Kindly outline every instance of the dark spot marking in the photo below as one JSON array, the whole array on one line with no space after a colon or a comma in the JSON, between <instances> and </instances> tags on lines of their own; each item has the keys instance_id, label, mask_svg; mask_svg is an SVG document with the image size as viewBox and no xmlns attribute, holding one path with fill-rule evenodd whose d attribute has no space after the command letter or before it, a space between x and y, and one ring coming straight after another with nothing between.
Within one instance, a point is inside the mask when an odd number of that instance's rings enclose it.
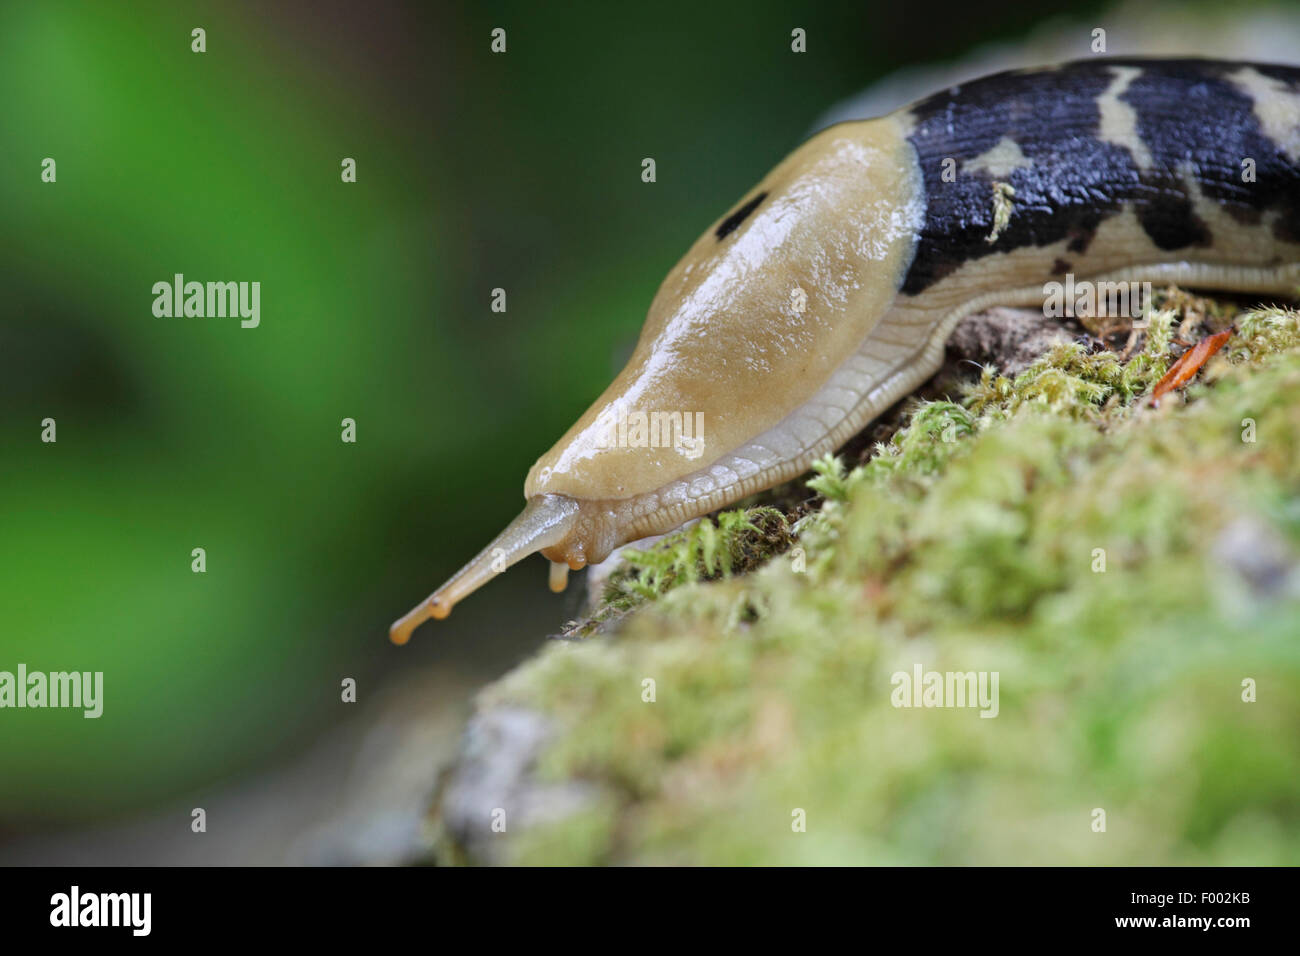
<instances>
[{"instance_id":1,"label":"dark spot marking","mask_svg":"<svg viewBox=\"0 0 1300 956\"><path fill-rule=\"evenodd\" d=\"M1192 199L1186 194L1184 182L1176 175L1153 172L1142 175L1143 184L1152 189L1152 193L1136 206L1137 218L1154 245L1161 250L1169 251L1192 247L1207 247L1213 244L1207 224L1195 213Z\"/></svg>"},{"instance_id":2,"label":"dark spot marking","mask_svg":"<svg viewBox=\"0 0 1300 956\"><path fill-rule=\"evenodd\" d=\"M1282 82L1291 92L1300 91L1300 70L1293 66L1278 64L1251 64L1262 76Z\"/></svg>"},{"instance_id":3,"label":"dark spot marking","mask_svg":"<svg viewBox=\"0 0 1300 956\"><path fill-rule=\"evenodd\" d=\"M1056 258L1053 263L1051 271L1051 275L1066 275L1070 270L1071 264L1067 261L1061 258Z\"/></svg>"},{"instance_id":4,"label":"dark spot marking","mask_svg":"<svg viewBox=\"0 0 1300 956\"><path fill-rule=\"evenodd\" d=\"M723 239L741 225L746 218L753 212L768 194L763 192L747 202L721 222L715 231L718 241Z\"/></svg>"},{"instance_id":5,"label":"dark spot marking","mask_svg":"<svg viewBox=\"0 0 1300 956\"><path fill-rule=\"evenodd\" d=\"M1295 218L1280 218L1274 223L1273 230L1274 237L1284 242L1295 243L1300 243L1300 222Z\"/></svg>"},{"instance_id":6,"label":"dark spot marking","mask_svg":"<svg viewBox=\"0 0 1300 956\"><path fill-rule=\"evenodd\" d=\"M1096 228L1100 220L1099 216L1096 224L1082 221L1071 228L1068 232L1070 240L1067 246L1068 251L1081 254L1086 252L1096 234Z\"/></svg>"},{"instance_id":7,"label":"dark spot marking","mask_svg":"<svg viewBox=\"0 0 1300 956\"><path fill-rule=\"evenodd\" d=\"M1229 215L1237 222L1246 225L1259 225L1263 217L1263 211L1259 208L1230 203L1224 206Z\"/></svg>"}]
</instances>

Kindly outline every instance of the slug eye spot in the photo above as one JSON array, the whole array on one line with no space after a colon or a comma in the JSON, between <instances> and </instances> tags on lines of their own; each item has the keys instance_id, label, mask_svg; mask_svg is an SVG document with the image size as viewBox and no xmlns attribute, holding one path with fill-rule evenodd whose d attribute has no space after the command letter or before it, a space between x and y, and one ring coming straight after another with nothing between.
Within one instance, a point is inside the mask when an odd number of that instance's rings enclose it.
<instances>
[{"instance_id":1,"label":"slug eye spot","mask_svg":"<svg viewBox=\"0 0 1300 956\"><path fill-rule=\"evenodd\" d=\"M720 241L741 225L746 218L755 210L768 194L764 191L746 203L726 218L716 229L715 234Z\"/></svg>"}]
</instances>

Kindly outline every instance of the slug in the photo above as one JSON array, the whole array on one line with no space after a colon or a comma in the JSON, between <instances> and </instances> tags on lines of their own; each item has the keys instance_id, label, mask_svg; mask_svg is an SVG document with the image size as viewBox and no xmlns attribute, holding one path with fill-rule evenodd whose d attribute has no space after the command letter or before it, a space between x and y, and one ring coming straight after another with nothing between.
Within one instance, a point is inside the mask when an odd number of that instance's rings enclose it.
<instances>
[{"instance_id":1,"label":"slug","mask_svg":"<svg viewBox=\"0 0 1300 956\"><path fill-rule=\"evenodd\" d=\"M1080 280L1175 283L1218 290L1290 296L1300 285L1300 67L1214 60L1097 58L1047 68L1001 73L943 91L881 118L835 125L805 141L695 243L658 288L631 360L609 387L526 476L524 511L483 551L389 630L399 645L427 618L440 618L497 572L536 551L552 561L551 587L562 590L567 571L600 561L625 543L662 532L804 473L815 458L835 449L939 369L947 337L961 317L992 307L1044 304L1045 284L1069 274ZM673 440L646 441L645 420L672 423Z\"/></svg>"}]
</instances>

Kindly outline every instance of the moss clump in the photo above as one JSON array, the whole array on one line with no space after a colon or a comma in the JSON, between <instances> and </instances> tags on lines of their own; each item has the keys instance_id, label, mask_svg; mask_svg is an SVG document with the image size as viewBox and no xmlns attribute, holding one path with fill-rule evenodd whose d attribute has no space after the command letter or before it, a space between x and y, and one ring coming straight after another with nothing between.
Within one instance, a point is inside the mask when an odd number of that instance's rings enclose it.
<instances>
[{"instance_id":1,"label":"moss clump","mask_svg":"<svg viewBox=\"0 0 1300 956\"><path fill-rule=\"evenodd\" d=\"M1012 415L1024 406L1044 407L1056 413L1098 422L1130 404L1134 397L1148 391L1167 370L1170 363L1170 348L1175 314L1169 310L1150 313L1144 347L1127 361L1109 350L1091 351L1077 343L1057 345L1013 380L1009 380L990 367L983 370L979 383L969 391L966 404L971 410L996 420Z\"/></svg>"},{"instance_id":2,"label":"moss clump","mask_svg":"<svg viewBox=\"0 0 1300 956\"><path fill-rule=\"evenodd\" d=\"M734 545L766 527L785 546L789 535L740 512L630 565L611 597L641 603L613 635L555 645L483 692L480 707L512 706L541 712L559 728L532 771L539 781L580 780L600 793L584 813L511 835L507 857L517 862L1037 864L1300 864L1300 474L1300 314L1278 308L1233 315L1239 332L1186 393L1153 407L1141 399L1181 350L1218 322L1212 309L1194 320L1177 304L1158 314L1127 356L1074 344L1058 347L1014 379L987 369L961 400L918 404L908 423L859 468L824 458L809 486L826 498L823 508L799 521L789 553L747 574L726 576L721 555L743 568ZM999 673L999 707L992 720L972 709L894 707L895 675L924 671ZM802 812L807 832L791 829Z\"/></svg>"},{"instance_id":3,"label":"moss clump","mask_svg":"<svg viewBox=\"0 0 1300 956\"><path fill-rule=\"evenodd\" d=\"M719 513L715 518L706 517L688 527L667 535L646 549L628 548L621 554L623 563L605 580L598 604L590 618L569 624L560 636L566 638L584 638L606 630L629 612L681 585L729 577L733 574L753 571L777 554L787 549L795 539L792 525L783 512L767 505Z\"/></svg>"}]
</instances>

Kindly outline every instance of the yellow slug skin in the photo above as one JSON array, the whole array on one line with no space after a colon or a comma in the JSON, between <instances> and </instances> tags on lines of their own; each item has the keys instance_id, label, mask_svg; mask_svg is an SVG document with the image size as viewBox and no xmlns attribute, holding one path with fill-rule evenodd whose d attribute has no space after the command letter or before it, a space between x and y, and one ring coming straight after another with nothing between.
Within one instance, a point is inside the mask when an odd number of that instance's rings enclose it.
<instances>
[{"instance_id":1,"label":"yellow slug skin","mask_svg":"<svg viewBox=\"0 0 1300 956\"><path fill-rule=\"evenodd\" d=\"M764 197L742 221L720 238L718 222L701 236L660 285L630 363L556 445L536 462L526 478L525 497L558 493L586 502L603 502L604 512L710 466L727 453L778 424L820 389L837 366L860 345L890 305L909 262L923 209L915 160L898 119L893 116L827 128L791 154L747 195ZM684 444L662 436L650 446L620 438L617 424L636 413L687 416L697 429ZM584 548L580 561L600 560L607 548Z\"/></svg>"}]
</instances>

